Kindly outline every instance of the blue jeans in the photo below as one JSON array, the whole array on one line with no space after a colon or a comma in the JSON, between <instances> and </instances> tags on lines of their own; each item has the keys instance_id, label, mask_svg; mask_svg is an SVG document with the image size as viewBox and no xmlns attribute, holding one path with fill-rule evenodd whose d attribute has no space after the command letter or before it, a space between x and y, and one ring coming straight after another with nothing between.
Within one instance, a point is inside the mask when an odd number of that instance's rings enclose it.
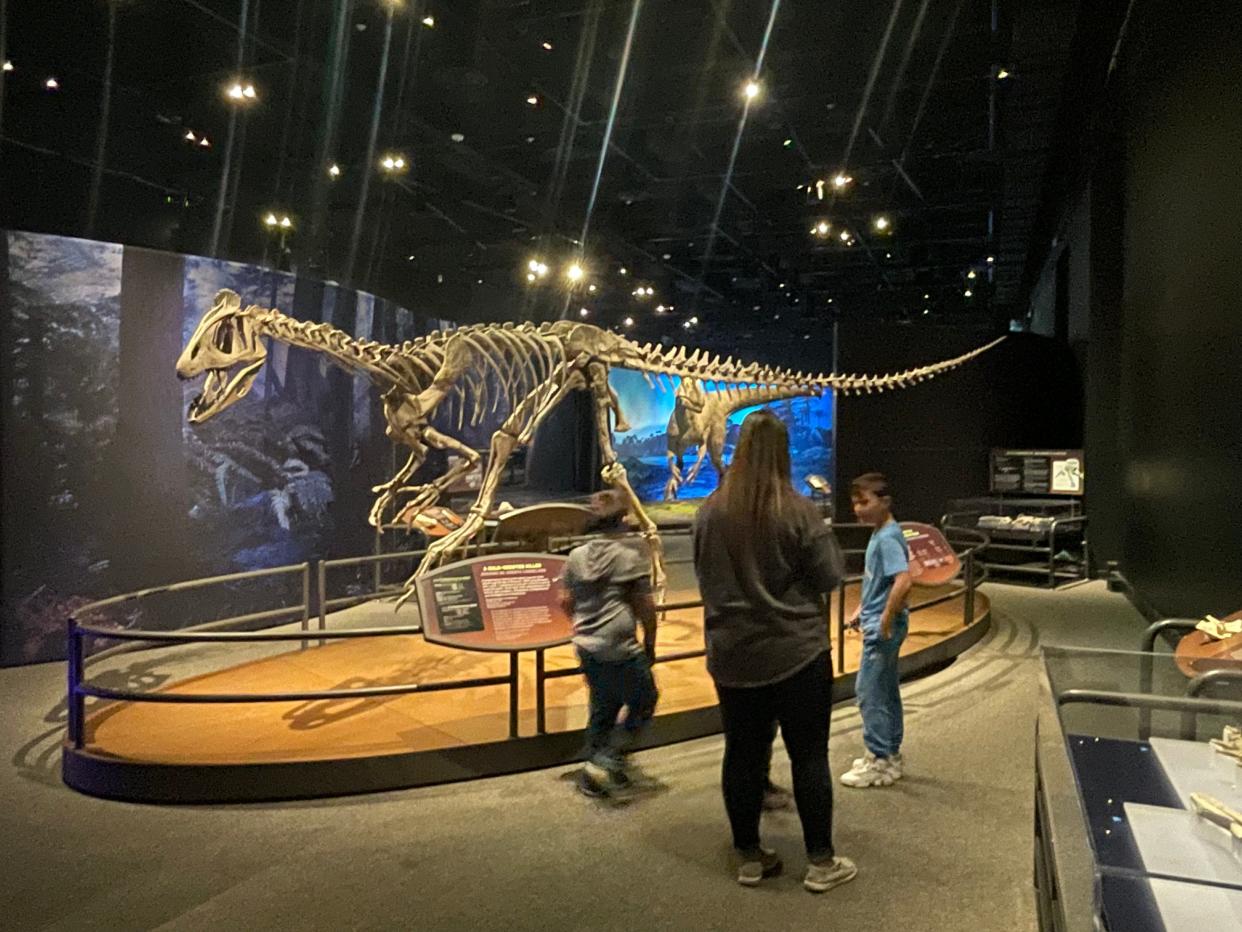
<instances>
[{"instance_id":1,"label":"blue jeans","mask_svg":"<svg viewBox=\"0 0 1242 932\"><path fill-rule=\"evenodd\" d=\"M908 631L908 619L894 619L889 640L880 639L878 621L871 630L864 626L863 645L860 668L856 678L856 694L863 721L863 737L866 749L876 756L886 758L899 752L904 736L903 715L898 676L898 653Z\"/></svg>"},{"instance_id":2,"label":"blue jeans","mask_svg":"<svg viewBox=\"0 0 1242 932\"><path fill-rule=\"evenodd\" d=\"M639 731L653 716L658 696L649 661L644 654L623 661L603 661L580 649L578 654L589 689L589 715L586 729L584 755L585 759L611 772L623 769L625 754L634 742ZM617 720L622 708L627 710L624 722L618 724Z\"/></svg>"}]
</instances>

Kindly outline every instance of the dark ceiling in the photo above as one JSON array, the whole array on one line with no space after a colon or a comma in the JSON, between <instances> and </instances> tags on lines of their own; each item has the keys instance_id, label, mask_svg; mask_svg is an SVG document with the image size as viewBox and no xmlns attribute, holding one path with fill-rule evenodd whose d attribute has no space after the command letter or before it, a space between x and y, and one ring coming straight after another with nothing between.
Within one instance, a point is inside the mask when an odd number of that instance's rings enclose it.
<instances>
[{"instance_id":1,"label":"dark ceiling","mask_svg":"<svg viewBox=\"0 0 1242 932\"><path fill-rule=\"evenodd\" d=\"M455 319L548 318L578 314L649 337L674 335L694 317L702 334L772 340L813 334L836 315L909 318L917 324L1021 317L1023 275L1079 10L1074 0L409 0L396 9L385 62L386 4L378 0L7 0L6 55L15 68L3 76L0 223L204 254L271 263L357 284L419 310ZM112 8L115 13L114 66L97 207L91 211ZM255 101L231 105L223 89L239 77L256 88ZM261 222L269 211L292 218L284 243ZM742 89L763 54L759 96L747 106ZM392 177L377 167L387 152L408 159L407 171ZM571 288L563 271L577 257L587 275ZM547 278L526 281L531 258L547 263ZM377 112L375 156L367 160L370 128ZM853 179L841 192L830 181L840 172ZM382 105L376 110L380 70L386 69ZM832 224L827 237L811 232L820 221Z\"/></svg>"}]
</instances>

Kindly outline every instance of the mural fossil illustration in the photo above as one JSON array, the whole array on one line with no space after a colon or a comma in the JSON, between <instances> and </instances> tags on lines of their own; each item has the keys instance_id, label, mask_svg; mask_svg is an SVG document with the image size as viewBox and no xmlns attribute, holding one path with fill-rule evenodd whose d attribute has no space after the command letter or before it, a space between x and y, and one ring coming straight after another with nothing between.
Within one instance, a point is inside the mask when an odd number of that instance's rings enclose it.
<instances>
[{"instance_id":1,"label":"mural fossil illustration","mask_svg":"<svg viewBox=\"0 0 1242 932\"><path fill-rule=\"evenodd\" d=\"M467 418L474 424L501 410L509 414L492 436L480 489L462 527L431 545L398 604L413 595L413 581L458 552L478 533L491 509L506 461L514 450L530 443L539 424L571 391L588 390L594 399L595 428L602 455L602 479L623 492L650 552L654 587L664 589L663 551L656 526L643 509L613 448L612 431L628 429L607 375L612 367L636 369L653 385L678 377L685 386L704 381L736 385L714 393L737 402L755 391L774 393L773 399L831 392L867 393L911 386L954 368L995 346L1000 339L952 359L890 375L868 376L805 373L715 357L702 351L641 345L597 327L576 322L483 324L436 332L396 346L356 339L326 324L301 322L272 309L242 303L237 293L223 289L198 324L176 364L180 379L205 378L203 390L188 406L191 425L206 421L246 396L267 357L266 338L318 352L349 371L366 374L381 393L388 436L409 451L407 460L390 480L372 489L378 494L369 514L370 522L378 526L395 503L408 518L429 507L456 481L482 464L479 453L429 422L445 406L455 411L458 429ZM454 455L457 461L433 481L416 486L407 484L432 448Z\"/></svg>"}]
</instances>

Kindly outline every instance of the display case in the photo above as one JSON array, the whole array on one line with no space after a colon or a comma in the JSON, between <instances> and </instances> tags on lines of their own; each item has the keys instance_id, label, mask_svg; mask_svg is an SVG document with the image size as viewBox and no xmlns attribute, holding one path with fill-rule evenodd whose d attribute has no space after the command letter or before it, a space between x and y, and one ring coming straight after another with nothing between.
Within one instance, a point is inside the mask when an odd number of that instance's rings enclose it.
<instances>
[{"instance_id":1,"label":"display case","mask_svg":"<svg viewBox=\"0 0 1242 932\"><path fill-rule=\"evenodd\" d=\"M1038 726L1035 816L1035 883L1042 930L1124 930L1128 932L1179 932L1242 928L1242 823L1234 833L1218 810L1209 818L1199 813L1204 806L1242 812L1242 763L1226 742L1220 750L1208 741L1221 737L1226 726L1242 723L1242 675L1215 677L1205 690L1201 679L1187 676L1170 654L1045 648L1043 696Z\"/></svg>"},{"instance_id":2,"label":"display case","mask_svg":"<svg viewBox=\"0 0 1242 932\"><path fill-rule=\"evenodd\" d=\"M1089 576L1086 540L1087 518L1081 501L1076 498L1038 498L995 495L951 500L941 520L941 528L957 528L986 533L990 542L981 557L992 578L1032 581L1053 586Z\"/></svg>"}]
</instances>

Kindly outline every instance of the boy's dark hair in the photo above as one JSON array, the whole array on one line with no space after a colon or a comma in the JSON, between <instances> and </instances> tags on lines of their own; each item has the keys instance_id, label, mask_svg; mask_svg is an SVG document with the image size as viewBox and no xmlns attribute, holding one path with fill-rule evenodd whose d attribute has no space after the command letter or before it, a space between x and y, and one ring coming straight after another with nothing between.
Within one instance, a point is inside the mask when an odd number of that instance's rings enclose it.
<instances>
[{"instance_id":1,"label":"boy's dark hair","mask_svg":"<svg viewBox=\"0 0 1242 932\"><path fill-rule=\"evenodd\" d=\"M623 493L614 489L599 491L593 495L591 501L591 510L595 514L590 524L590 530L597 532L604 533L620 530L624 528L624 520L628 510L628 503Z\"/></svg>"},{"instance_id":2,"label":"boy's dark hair","mask_svg":"<svg viewBox=\"0 0 1242 932\"><path fill-rule=\"evenodd\" d=\"M891 498L892 496L888 479L884 474L877 472L870 472L859 476L852 481L850 487L851 497L870 490L877 498Z\"/></svg>"}]
</instances>

